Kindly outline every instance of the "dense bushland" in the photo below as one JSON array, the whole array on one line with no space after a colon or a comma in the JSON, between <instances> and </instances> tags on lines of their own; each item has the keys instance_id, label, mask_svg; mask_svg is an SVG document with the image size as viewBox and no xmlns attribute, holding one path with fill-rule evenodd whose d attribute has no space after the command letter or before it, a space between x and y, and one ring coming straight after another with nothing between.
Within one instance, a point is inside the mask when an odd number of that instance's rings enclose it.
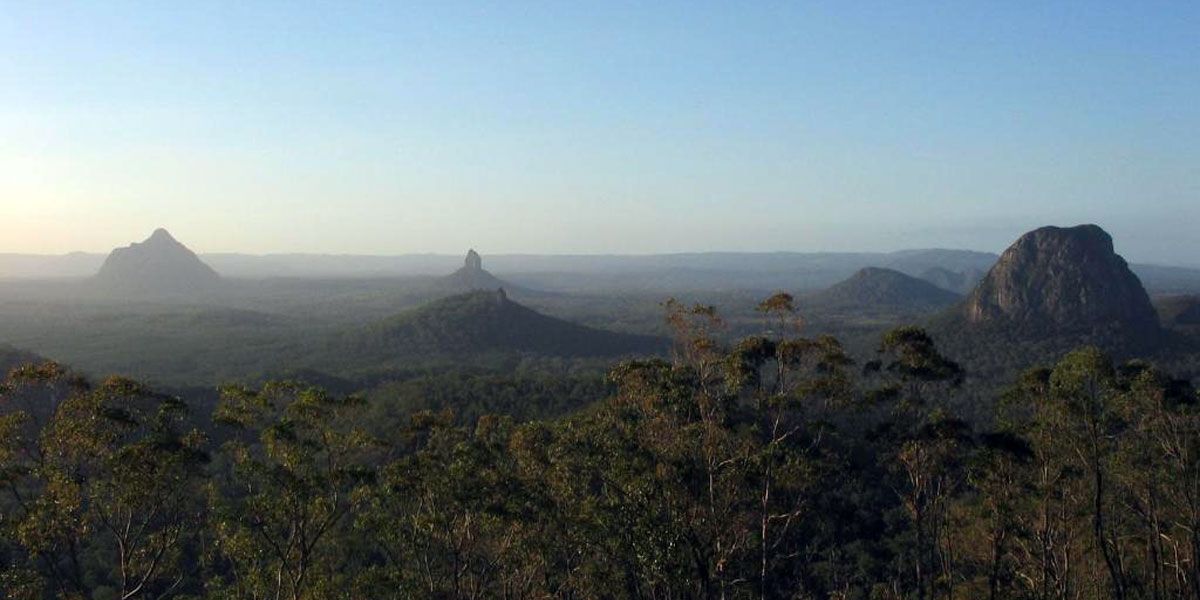
<instances>
[{"instance_id":1,"label":"dense bushland","mask_svg":"<svg viewBox=\"0 0 1200 600\"><path fill-rule=\"evenodd\" d=\"M530 418L563 412L553 396L593 397L603 384L497 380L497 402L486 401L488 378L475 378L450 393L474 398L468 419L419 396L437 394L437 378L390 389L416 413L292 382L223 389L210 426L196 427L183 402L121 377L91 383L52 363L21 367L9 374L0 397L0 582L6 598L1155 598L1200 598L1200 412L1195 391L1143 362L1116 364L1095 348L1080 348L1049 367L1026 372L989 406L965 405L955 389L965 375L920 328L899 328L881 338L877 360L855 365L834 337L805 338L790 297L780 294L760 304L766 333L724 345L719 317L710 307L667 304L678 342L672 358L624 362L609 373L609 397L558 418ZM535 408L519 414L483 414L482 408L514 406L525 393L536 395Z\"/></svg>"}]
</instances>

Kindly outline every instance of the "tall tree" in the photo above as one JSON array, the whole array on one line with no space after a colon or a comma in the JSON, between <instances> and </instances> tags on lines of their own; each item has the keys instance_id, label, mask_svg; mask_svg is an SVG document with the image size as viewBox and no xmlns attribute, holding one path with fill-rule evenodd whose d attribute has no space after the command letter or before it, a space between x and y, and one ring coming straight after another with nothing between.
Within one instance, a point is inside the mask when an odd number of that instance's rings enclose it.
<instances>
[{"instance_id":1,"label":"tall tree","mask_svg":"<svg viewBox=\"0 0 1200 600\"><path fill-rule=\"evenodd\" d=\"M178 593L196 563L185 555L205 517L199 491L207 456L204 435L184 428L185 405L176 397L156 393L129 379L109 378L93 389L74 379L35 441L20 433L9 439L13 445L3 455L5 478L19 514L13 523L17 543L29 559L30 573L38 576L48 592L61 597L91 597L99 588L113 588L119 599L166 598ZM34 384L54 389L71 375L52 364L13 372L6 397ZM33 417L21 410L5 418L10 427Z\"/></svg>"},{"instance_id":2,"label":"tall tree","mask_svg":"<svg viewBox=\"0 0 1200 600\"><path fill-rule=\"evenodd\" d=\"M347 584L343 574L347 558L338 552L336 531L345 525L352 510L361 504L374 475L372 456L377 446L349 419L362 404L360 398L335 396L320 389L296 383L269 383L257 390L240 387L225 387L214 419L241 432L224 445L223 452L233 460L225 482L213 492L214 526L218 551L214 568L230 575L214 584L215 591L224 597L301 599L329 595Z\"/></svg>"}]
</instances>

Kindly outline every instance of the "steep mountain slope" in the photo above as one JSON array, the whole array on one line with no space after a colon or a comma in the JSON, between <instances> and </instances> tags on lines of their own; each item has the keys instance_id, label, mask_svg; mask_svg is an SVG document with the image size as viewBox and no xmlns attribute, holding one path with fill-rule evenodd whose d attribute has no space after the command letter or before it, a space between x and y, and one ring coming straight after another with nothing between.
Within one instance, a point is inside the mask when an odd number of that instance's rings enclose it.
<instances>
[{"instance_id":1,"label":"steep mountain slope","mask_svg":"<svg viewBox=\"0 0 1200 600\"><path fill-rule=\"evenodd\" d=\"M1115 253L1111 237L1097 225L1082 225L1074 227L1045 227L1029 232L1012 244L964 301L932 319L927 325L949 356L962 361L973 376L996 379L1010 377L1023 368L1053 362L1069 351L1084 345L1095 345L1119 358L1152 357L1173 342L1158 324L1157 315L1144 288L1122 257Z\"/></svg>"},{"instance_id":2,"label":"steep mountain slope","mask_svg":"<svg viewBox=\"0 0 1200 600\"><path fill-rule=\"evenodd\" d=\"M475 355L507 355L526 354L561 357L605 357L659 352L666 347L666 340L645 336L630 335L596 329L544 315L510 300L502 289L489 292L472 292L442 299L420 308L386 320L346 338L350 352L362 361L385 359L445 357L463 358Z\"/></svg>"},{"instance_id":3,"label":"steep mountain slope","mask_svg":"<svg viewBox=\"0 0 1200 600\"><path fill-rule=\"evenodd\" d=\"M961 297L925 281L894 270L875 267L868 267L860 270L851 277L824 291L809 297L808 302L816 307L850 309L858 308L871 309L887 309L907 311L932 311L952 305Z\"/></svg>"},{"instance_id":4,"label":"steep mountain slope","mask_svg":"<svg viewBox=\"0 0 1200 600\"><path fill-rule=\"evenodd\" d=\"M961 306L962 313L968 323L988 325L994 324L1054 329L1085 328L1113 323L1137 329L1154 330L1158 327L1156 314L1146 292L1123 258L1116 254L1109 234L1096 225L1081 225L1072 228L1044 227L1023 235L1007 250Z\"/></svg>"},{"instance_id":5,"label":"steep mountain slope","mask_svg":"<svg viewBox=\"0 0 1200 600\"><path fill-rule=\"evenodd\" d=\"M495 290L508 285L482 268L482 257L472 248L467 254L463 266L453 273L439 280L439 287L450 291L463 292L486 290Z\"/></svg>"},{"instance_id":6,"label":"steep mountain slope","mask_svg":"<svg viewBox=\"0 0 1200 600\"><path fill-rule=\"evenodd\" d=\"M151 293L176 293L197 291L211 288L220 282L220 276L196 256L192 251L176 240L164 229L156 229L146 241L121 248L114 249L95 276L96 281L104 287L117 291Z\"/></svg>"}]
</instances>

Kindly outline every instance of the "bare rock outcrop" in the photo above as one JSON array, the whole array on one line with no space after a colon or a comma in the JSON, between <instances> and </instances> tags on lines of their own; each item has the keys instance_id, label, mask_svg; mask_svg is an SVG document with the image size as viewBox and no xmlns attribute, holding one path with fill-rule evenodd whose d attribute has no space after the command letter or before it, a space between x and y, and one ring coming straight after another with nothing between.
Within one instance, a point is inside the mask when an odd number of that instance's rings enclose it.
<instances>
[{"instance_id":1,"label":"bare rock outcrop","mask_svg":"<svg viewBox=\"0 0 1200 600\"><path fill-rule=\"evenodd\" d=\"M1148 331L1158 331L1157 315L1140 281L1122 257L1115 253L1111 236L1097 225L1080 225L1068 228L1044 227L1025 234L1006 250L961 306L962 313L969 324L991 324L1051 330L1074 329L1113 324Z\"/></svg>"}]
</instances>

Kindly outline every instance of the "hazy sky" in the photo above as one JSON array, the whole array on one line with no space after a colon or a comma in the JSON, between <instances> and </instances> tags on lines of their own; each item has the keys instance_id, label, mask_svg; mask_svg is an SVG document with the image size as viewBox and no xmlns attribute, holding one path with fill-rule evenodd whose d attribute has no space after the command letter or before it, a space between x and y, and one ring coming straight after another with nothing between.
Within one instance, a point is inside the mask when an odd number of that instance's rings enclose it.
<instances>
[{"instance_id":1,"label":"hazy sky","mask_svg":"<svg viewBox=\"0 0 1200 600\"><path fill-rule=\"evenodd\" d=\"M877 250L937 246L999 251L1023 231L1044 224L1098 223L1114 234L1120 251L1132 260L1200 264L1200 3L1190 0L1100 2L703 2L340 2L86 2L0 0L0 252L102 251L143 238L160 225L197 251L393 253L462 251L564 253L724 250Z\"/></svg>"}]
</instances>

